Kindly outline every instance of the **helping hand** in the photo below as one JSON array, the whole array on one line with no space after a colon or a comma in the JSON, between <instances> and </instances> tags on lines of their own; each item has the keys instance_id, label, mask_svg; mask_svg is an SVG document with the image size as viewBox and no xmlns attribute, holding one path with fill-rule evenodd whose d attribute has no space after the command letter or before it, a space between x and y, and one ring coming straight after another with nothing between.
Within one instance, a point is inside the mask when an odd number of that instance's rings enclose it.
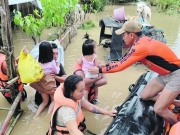
<instances>
[{"instance_id":1,"label":"helping hand","mask_svg":"<svg viewBox=\"0 0 180 135\"><path fill-rule=\"evenodd\" d=\"M91 74L98 74L99 72L99 68L97 67L93 67L89 69L88 68L88 72Z\"/></svg>"},{"instance_id":2,"label":"helping hand","mask_svg":"<svg viewBox=\"0 0 180 135\"><path fill-rule=\"evenodd\" d=\"M113 110L109 111L109 114L108 115L112 117L115 116L116 116L117 112L117 110Z\"/></svg>"}]
</instances>

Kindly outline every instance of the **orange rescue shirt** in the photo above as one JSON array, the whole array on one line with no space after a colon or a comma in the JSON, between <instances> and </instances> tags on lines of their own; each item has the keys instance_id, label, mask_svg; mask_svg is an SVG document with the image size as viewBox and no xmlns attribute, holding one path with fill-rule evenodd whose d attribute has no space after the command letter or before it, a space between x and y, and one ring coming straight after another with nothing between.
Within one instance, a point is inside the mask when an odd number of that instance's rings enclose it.
<instances>
[{"instance_id":1,"label":"orange rescue shirt","mask_svg":"<svg viewBox=\"0 0 180 135\"><path fill-rule=\"evenodd\" d=\"M153 71L161 75L165 75L170 73L180 68L180 60L170 48L165 44L157 40L155 40L149 37L143 36L134 44L126 55L119 61L115 63L111 63L109 66L101 68L99 70L100 73L111 73L121 71L125 69L135 63L139 61Z\"/></svg>"}]
</instances>

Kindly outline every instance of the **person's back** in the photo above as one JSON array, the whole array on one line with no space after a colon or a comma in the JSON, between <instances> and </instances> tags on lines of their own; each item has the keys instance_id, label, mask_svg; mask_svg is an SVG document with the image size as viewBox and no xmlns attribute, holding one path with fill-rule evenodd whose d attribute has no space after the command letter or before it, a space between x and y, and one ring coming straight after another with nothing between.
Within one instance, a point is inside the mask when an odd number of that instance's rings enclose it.
<instances>
[{"instance_id":1,"label":"person's back","mask_svg":"<svg viewBox=\"0 0 180 135\"><path fill-rule=\"evenodd\" d=\"M58 74L59 72L58 73L59 70L56 65L55 61L53 59L51 62L43 63L41 63L42 69L43 67L44 72L46 75L49 74Z\"/></svg>"},{"instance_id":2,"label":"person's back","mask_svg":"<svg viewBox=\"0 0 180 135\"><path fill-rule=\"evenodd\" d=\"M96 66L95 60L96 56L95 54L91 55L82 56L82 70L85 72L87 72L89 68Z\"/></svg>"},{"instance_id":3,"label":"person's back","mask_svg":"<svg viewBox=\"0 0 180 135\"><path fill-rule=\"evenodd\" d=\"M45 63L41 63L42 68L43 68L45 76L44 74L43 78L37 83L45 90L52 90L52 88L56 88L56 82L54 78L51 74L58 74L59 72L59 67L57 67L55 62L53 59L53 61Z\"/></svg>"},{"instance_id":4,"label":"person's back","mask_svg":"<svg viewBox=\"0 0 180 135\"><path fill-rule=\"evenodd\" d=\"M145 57L140 60L143 64L147 66L152 70L162 75L169 74L167 73L172 72L178 69L179 69L180 63L180 61L173 51L165 44L157 40L155 40L151 38L145 36L141 38L140 38L136 44L133 48L137 51L137 50L141 50L135 53L141 55L141 57Z\"/></svg>"}]
</instances>

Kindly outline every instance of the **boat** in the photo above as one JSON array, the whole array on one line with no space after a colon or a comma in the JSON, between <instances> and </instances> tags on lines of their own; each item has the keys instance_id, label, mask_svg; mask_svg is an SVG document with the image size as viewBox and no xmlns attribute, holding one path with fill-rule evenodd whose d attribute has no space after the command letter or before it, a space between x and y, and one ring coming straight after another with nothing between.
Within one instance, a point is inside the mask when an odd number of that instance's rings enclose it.
<instances>
[{"instance_id":1,"label":"boat","mask_svg":"<svg viewBox=\"0 0 180 135\"><path fill-rule=\"evenodd\" d=\"M147 71L147 72L141 75L135 84L131 84L129 87L130 94L129 95L123 103L122 105L115 107L118 112L116 116L110 124L106 130L104 135L168 135L169 133L170 128L170 124L164 121L164 119L155 113L153 107L155 102L153 101L146 101L141 99L140 96L141 91L142 91L148 82L152 79L157 76L157 73L156 73L152 71Z\"/></svg>"}]
</instances>

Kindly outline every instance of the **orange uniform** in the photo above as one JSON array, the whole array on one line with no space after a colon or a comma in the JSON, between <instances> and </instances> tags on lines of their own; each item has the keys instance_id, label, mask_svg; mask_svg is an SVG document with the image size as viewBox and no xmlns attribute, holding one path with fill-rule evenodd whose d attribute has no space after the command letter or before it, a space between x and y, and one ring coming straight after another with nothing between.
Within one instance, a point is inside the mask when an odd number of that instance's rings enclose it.
<instances>
[{"instance_id":1,"label":"orange uniform","mask_svg":"<svg viewBox=\"0 0 180 135\"><path fill-rule=\"evenodd\" d=\"M6 83L8 80L8 76L2 72L2 65L5 60L5 55L4 54L0 52L0 84L4 89L6 87ZM24 86L19 78L17 82L18 88L18 90L22 92L23 92L22 95L22 100L24 101L27 96L26 92L23 87L24 87ZM10 96L11 98L11 92L2 92L3 96L5 96L5 97L8 101L10 104L12 102Z\"/></svg>"},{"instance_id":2,"label":"orange uniform","mask_svg":"<svg viewBox=\"0 0 180 135\"><path fill-rule=\"evenodd\" d=\"M118 62L110 64L109 66L105 67L99 69L99 73L111 73L121 71L125 69L135 63L139 61L153 71L161 75L165 75L170 73L180 68L180 60L175 54L168 46L161 42L145 36L141 37L140 37L131 48L127 54Z\"/></svg>"}]
</instances>

